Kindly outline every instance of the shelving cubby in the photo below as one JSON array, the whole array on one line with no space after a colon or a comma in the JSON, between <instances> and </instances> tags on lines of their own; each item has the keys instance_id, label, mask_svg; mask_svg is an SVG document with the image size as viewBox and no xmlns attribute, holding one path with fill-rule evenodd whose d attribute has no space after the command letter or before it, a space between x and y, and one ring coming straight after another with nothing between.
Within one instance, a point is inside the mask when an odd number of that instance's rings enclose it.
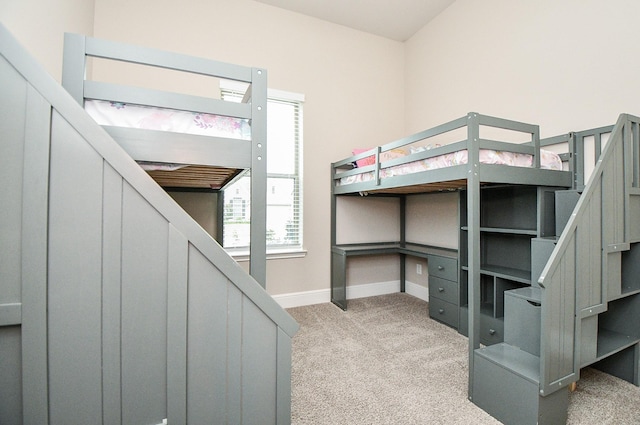
<instances>
[{"instance_id":1,"label":"shelving cubby","mask_svg":"<svg viewBox=\"0 0 640 425\"><path fill-rule=\"evenodd\" d=\"M555 236L555 188L517 185L483 186L480 191L480 280L479 284L481 313L480 328L481 342L488 345L502 341L505 291L532 286L532 240L535 238ZM467 201L466 192L462 190L460 198L460 238L459 242L460 262L460 332L467 335L468 305L468 283L469 283Z\"/></svg>"}]
</instances>

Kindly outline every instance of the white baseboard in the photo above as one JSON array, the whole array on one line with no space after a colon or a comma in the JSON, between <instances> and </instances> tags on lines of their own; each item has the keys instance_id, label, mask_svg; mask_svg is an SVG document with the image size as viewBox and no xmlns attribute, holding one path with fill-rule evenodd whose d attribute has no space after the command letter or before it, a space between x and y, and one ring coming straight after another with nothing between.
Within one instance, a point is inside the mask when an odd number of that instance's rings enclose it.
<instances>
[{"instance_id":1,"label":"white baseboard","mask_svg":"<svg viewBox=\"0 0 640 425\"><path fill-rule=\"evenodd\" d=\"M368 284L349 286L347 286L347 299L354 299L395 293L400 291L400 281L379 282Z\"/></svg>"},{"instance_id":2,"label":"white baseboard","mask_svg":"<svg viewBox=\"0 0 640 425\"><path fill-rule=\"evenodd\" d=\"M325 289L323 290L317 290L284 294L271 296L282 308L290 308L331 302L331 293L330 289Z\"/></svg>"},{"instance_id":3,"label":"white baseboard","mask_svg":"<svg viewBox=\"0 0 640 425\"><path fill-rule=\"evenodd\" d=\"M282 308L290 308L330 302L331 296L330 289L318 290L274 295L273 298ZM354 299L389 294L399 292L400 288L400 281L390 281L388 282L381 282L359 285L347 286L347 299ZM406 282L405 287L405 291L409 294L425 301L428 301L428 288L411 282Z\"/></svg>"},{"instance_id":4,"label":"white baseboard","mask_svg":"<svg viewBox=\"0 0 640 425\"><path fill-rule=\"evenodd\" d=\"M422 300L428 302L429 298L429 294L428 287L423 286L412 282L407 281L405 284L405 291L406 293Z\"/></svg>"}]
</instances>

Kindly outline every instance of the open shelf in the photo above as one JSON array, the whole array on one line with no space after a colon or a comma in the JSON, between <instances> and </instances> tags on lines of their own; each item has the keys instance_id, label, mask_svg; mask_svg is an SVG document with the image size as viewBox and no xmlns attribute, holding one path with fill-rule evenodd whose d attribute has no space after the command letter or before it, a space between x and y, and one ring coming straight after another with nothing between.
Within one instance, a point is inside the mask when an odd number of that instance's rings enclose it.
<instances>
[{"instance_id":1,"label":"open shelf","mask_svg":"<svg viewBox=\"0 0 640 425\"><path fill-rule=\"evenodd\" d=\"M616 354L640 342L640 329L637 324L640 323L640 293L622 298L613 301L609 301L607 311L598 315L596 356L591 363L599 361Z\"/></svg>"},{"instance_id":2,"label":"open shelf","mask_svg":"<svg viewBox=\"0 0 640 425\"><path fill-rule=\"evenodd\" d=\"M598 332L596 362L625 349L640 341L640 337L620 333L607 329L600 328Z\"/></svg>"}]
</instances>

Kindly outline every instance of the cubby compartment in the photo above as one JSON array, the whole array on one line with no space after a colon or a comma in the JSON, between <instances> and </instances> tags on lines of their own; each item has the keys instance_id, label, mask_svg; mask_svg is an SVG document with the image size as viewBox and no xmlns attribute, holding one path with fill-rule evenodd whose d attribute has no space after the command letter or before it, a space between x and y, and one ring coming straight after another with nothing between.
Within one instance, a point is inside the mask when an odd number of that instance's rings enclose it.
<instances>
[{"instance_id":1,"label":"cubby compartment","mask_svg":"<svg viewBox=\"0 0 640 425\"><path fill-rule=\"evenodd\" d=\"M640 292L640 243L635 243L630 245L630 250L622 252L621 291L622 294L630 294Z\"/></svg>"},{"instance_id":2,"label":"cubby compartment","mask_svg":"<svg viewBox=\"0 0 640 425\"><path fill-rule=\"evenodd\" d=\"M530 284L531 280L531 242L532 236L526 235L507 233L481 232L481 268L483 272L492 274L498 276L511 278L520 282Z\"/></svg>"},{"instance_id":3,"label":"cubby compartment","mask_svg":"<svg viewBox=\"0 0 640 425\"><path fill-rule=\"evenodd\" d=\"M608 310L598 316L597 352L596 358L601 359L639 342L640 342L640 328L638 325L640 322L640 293L608 302Z\"/></svg>"},{"instance_id":4,"label":"cubby compartment","mask_svg":"<svg viewBox=\"0 0 640 425\"><path fill-rule=\"evenodd\" d=\"M480 226L484 228L499 228L517 230L527 230L536 232L537 228L537 192L536 187L526 186L499 186L483 189L481 193Z\"/></svg>"}]
</instances>

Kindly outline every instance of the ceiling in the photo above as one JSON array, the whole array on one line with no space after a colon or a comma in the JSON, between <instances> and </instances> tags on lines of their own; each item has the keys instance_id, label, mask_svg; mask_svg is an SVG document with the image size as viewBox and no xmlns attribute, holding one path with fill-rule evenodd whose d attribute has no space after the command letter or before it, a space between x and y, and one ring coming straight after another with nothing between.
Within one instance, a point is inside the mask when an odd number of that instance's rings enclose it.
<instances>
[{"instance_id":1,"label":"ceiling","mask_svg":"<svg viewBox=\"0 0 640 425\"><path fill-rule=\"evenodd\" d=\"M456 0L254 0L259 2L324 20L398 41L406 41L425 25L452 4Z\"/></svg>"}]
</instances>

